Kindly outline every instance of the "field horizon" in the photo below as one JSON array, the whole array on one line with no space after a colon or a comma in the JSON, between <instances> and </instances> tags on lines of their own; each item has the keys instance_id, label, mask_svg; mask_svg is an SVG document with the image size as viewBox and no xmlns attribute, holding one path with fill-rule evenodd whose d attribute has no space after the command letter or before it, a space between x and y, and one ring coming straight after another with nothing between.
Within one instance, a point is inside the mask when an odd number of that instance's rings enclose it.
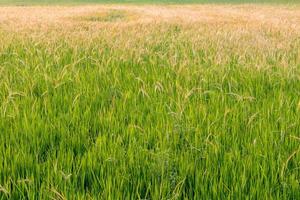
<instances>
[{"instance_id":1,"label":"field horizon","mask_svg":"<svg viewBox=\"0 0 300 200\"><path fill-rule=\"evenodd\" d=\"M25 1L31 6L0 6L0 199L231 199L300 199L300 7L295 4L234 4L230 4L151 5L130 4L64 5L33 5L34 1Z\"/></svg>"},{"instance_id":2,"label":"field horizon","mask_svg":"<svg viewBox=\"0 0 300 200\"><path fill-rule=\"evenodd\" d=\"M83 5L92 4L96 5L107 4L125 4L134 5L132 4L140 5L147 4L168 5L174 5L179 4L177 5L192 4L264 4L269 5L267 4L276 5L276 4L283 5L299 5L300 3L298 0L0 0L0 6L10 5L15 6L19 6L42 5Z\"/></svg>"}]
</instances>

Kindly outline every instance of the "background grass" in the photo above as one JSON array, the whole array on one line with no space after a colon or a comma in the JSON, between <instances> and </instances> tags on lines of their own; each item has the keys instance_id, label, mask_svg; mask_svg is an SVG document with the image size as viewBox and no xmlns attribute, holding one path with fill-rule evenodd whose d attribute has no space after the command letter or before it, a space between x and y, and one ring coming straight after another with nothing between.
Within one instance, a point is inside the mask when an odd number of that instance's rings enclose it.
<instances>
[{"instance_id":1,"label":"background grass","mask_svg":"<svg viewBox=\"0 0 300 200\"><path fill-rule=\"evenodd\" d=\"M198 3L202 4L206 4L223 3L230 4L235 3L233 4L247 3L274 4L278 3L283 4L296 4L300 3L299 0L0 0L0 5L36 5L45 4L49 5L62 4L80 4L93 3L97 4L101 3L110 4L120 3L129 4L192 4L198 4Z\"/></svg>"}]
</instances>

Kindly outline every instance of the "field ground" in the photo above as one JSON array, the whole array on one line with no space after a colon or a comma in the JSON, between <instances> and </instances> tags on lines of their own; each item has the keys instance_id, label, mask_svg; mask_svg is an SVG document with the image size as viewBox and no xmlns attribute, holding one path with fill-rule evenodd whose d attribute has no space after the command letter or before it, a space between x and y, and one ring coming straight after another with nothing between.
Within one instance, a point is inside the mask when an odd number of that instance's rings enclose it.
<instances>
[{"instance_id":1,"label":"field ground","mask_svg":"<svg viewBox=\"0 0 300 200\"><path fill-rule=\"evenodd\" d=\"M83 6L68 6L0 7L0 195L1 199L300 199L300 49L300 7L296 5L282 6L272 5L103 5Z\"/></svg>"}]
</instances>

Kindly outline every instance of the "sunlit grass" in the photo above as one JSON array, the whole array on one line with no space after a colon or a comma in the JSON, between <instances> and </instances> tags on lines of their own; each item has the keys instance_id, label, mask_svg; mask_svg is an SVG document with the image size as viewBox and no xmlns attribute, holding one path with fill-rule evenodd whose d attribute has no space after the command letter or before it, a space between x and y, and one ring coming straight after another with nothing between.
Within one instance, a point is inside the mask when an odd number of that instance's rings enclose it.
<instances>
[{"instance_id":1,"label":"sunlit grass","mask_svg":"<svg viewBox=\"0 0 300 200\"><path fill-rule=\"evenodd\" d=\"M299 0L0 0L0 5L17 5L21 6L36 5L65 5L86 4L241 4L245 3L266 4L299 4Z\"/></svg>"}]
</instances>

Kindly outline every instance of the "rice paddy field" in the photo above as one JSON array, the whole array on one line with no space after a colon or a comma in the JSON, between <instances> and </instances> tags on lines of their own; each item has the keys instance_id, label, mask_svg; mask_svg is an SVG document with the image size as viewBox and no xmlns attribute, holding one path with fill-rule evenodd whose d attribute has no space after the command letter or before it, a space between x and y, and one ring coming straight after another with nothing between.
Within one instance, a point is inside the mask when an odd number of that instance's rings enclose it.
<instances>
[{"instance_id":1,"label":"rice paddy field","mask_svg":"<svg viewBox=\"0 0 300 200\"><path fill-rule=\"evenodd\" d=\"M136 4L140 5L147 4L182 4L180 5L187 4L240 4L244 3L269 4L299 4L300 2L299 0L0 0L0 5L15 5L19 6L32 5L73 5L80 4L78 5L93 4L131 4L136 5Z\"/></svg>"},{"instance_id":2,"label":"rice paddy field","mask_svg":"<svg viewBox=\"0 0 300 200\"><path fill-rule=\"evenodd\" d=\"M211 199L300 199L300 4L141 4L28 5L24 6L6 5L4 0L0 8L0 199Z\"/></svg>"}]
</instances>

